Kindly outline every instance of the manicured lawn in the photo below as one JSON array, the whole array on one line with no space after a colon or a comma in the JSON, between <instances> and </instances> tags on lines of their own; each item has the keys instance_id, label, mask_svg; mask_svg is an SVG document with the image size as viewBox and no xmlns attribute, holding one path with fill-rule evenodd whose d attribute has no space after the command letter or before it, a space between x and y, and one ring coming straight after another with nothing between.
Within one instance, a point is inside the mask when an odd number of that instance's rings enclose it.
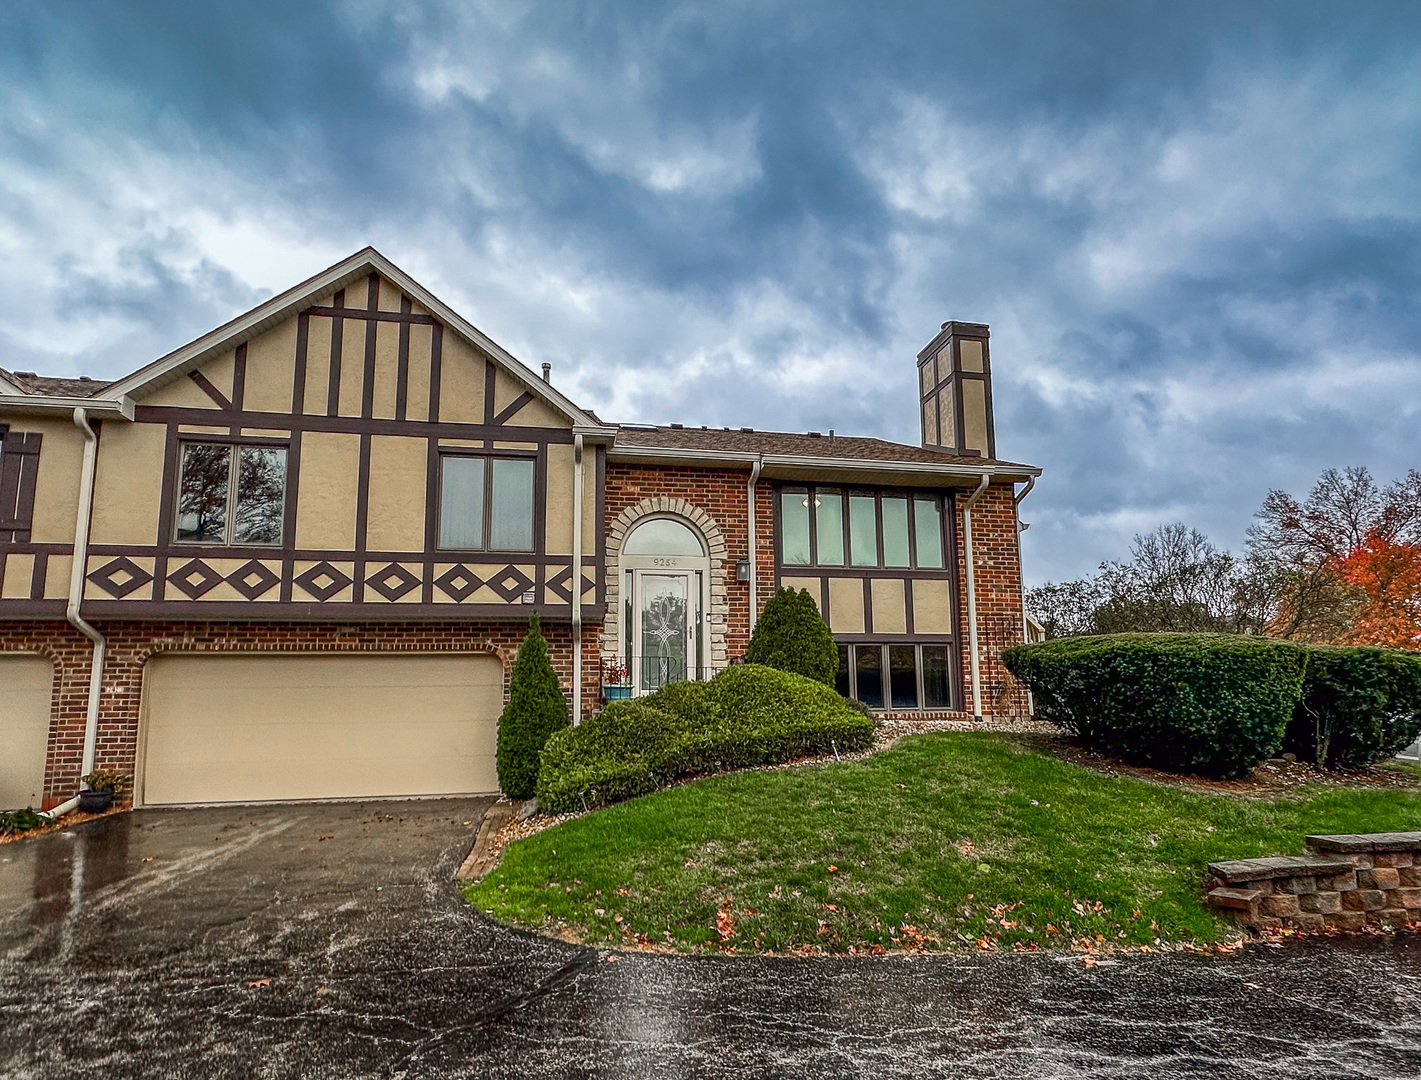
<instances>
[{"instance_id":1,"label":"manicured lawn","mask_svg":"<svg viewBox=\"0 0 1421 1080\"><path fill-rule=\"evenodd\" d=\"M692 950L776 951L923 946L932 949L1026 946L1066 948L1086 937L1116 944L1219 940L1230 932L1201 902L1202 873L1209 860L1300 852L1306 833L1383 831L1421 828L1421 791L1318 787L1269 801L1196 793L1098 773L1064 762L1003 735L940 733L912 737L868 760L775 772L730 774L692 783L598 811L510 845L498 870L465 891L471 903L500 919L601 944L657 943Z\"/></svg>"}]
</instances>

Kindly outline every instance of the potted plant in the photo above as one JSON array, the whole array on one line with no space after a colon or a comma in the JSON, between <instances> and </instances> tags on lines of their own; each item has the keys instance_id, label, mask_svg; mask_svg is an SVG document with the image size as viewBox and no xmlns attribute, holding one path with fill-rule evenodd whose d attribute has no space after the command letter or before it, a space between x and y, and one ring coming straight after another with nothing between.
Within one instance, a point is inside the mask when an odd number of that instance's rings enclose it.
<instances>
[{"instance_id":1,"label":"potted plant","mask_svg":"<svg viewBox=\"0 0 1421 1080\"><path fill-rule=\"evenodd\" d=\"M86 813L102 813L110 807L118 790L128 778L110 770L95 770L80 779L88 788L79 792L79 811Z\"/></svg>"},{"instance_id":2,"label":"potted plant","mask_svg":"<svg viewBox=\"0 0 1421 1080\"><path fill-rule=\"evenodd\" d=\"M604 657L602 665L602 690L603 700L608 702L629 699L632 695L629 666L617 657Z\"/></svg>"}]
</instances>

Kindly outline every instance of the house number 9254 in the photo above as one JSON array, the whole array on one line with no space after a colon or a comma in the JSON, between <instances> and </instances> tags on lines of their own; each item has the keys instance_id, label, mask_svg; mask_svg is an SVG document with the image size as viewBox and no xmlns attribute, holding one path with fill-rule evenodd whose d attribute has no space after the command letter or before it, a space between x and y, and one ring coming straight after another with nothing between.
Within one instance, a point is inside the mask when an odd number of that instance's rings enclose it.
<instances>
[{"instance_id":1,"label":"house number 9254","mask_svg":"<svg viewBox=\"0 0 1421 1080\"><path fill-rule=\"evenodd\" d=\"M674 558L664 557L657 557L652 560L657 567L664 567L673 568L677 566L678 560Z\"/></svg>"}]
</instances>

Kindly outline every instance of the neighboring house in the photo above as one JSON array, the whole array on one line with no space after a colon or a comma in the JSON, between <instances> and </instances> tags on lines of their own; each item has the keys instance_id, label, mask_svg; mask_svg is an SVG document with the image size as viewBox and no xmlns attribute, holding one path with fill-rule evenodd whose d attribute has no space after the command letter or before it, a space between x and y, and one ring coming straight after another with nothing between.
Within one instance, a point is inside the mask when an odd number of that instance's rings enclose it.
<instances>
[{"instance_id":1,"label":"neighboring house","mask_svg":"<svg viewBox=\"0 0 1421 1080\"><path fill-rule=\"evenodd\" d=\"M754 618L778 584L810 590L840 642L840 688L879 708L916 715L1023 711L993 657L1023 635L1015 491L1040 470L995 460L987 327L950 322L919 356L922 446L826 435L604 423L527 368L370 248L113 384L0 372L0 789L0 805L55 804L71 796L91 765L133 774L135 803L161 804L496 791L495 728L505 698L508 666L533 610L540 614L554 662L578 716L588 715L623 665L635 692L710 674L744 654Z\"/></svg>"}]
</instances>

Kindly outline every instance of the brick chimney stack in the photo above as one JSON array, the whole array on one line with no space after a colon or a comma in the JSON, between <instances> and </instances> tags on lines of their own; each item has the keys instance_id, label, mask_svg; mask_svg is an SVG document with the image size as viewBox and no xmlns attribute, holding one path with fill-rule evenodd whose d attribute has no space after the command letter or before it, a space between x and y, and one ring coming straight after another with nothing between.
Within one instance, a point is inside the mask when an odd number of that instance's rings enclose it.
<instances>
[{"instance_id":1,"label":"brick chimney stack","mask_svg":"<svg viewBox=\"0 0 1421 1080\"><path fill-rule=\"evenodd\" d=\"M918 355L922 444L926 448L962 455L995 458L995 448L989 351L989 327L984 324L950 321L942 324L940 332Z\"/></svg>"}]
</instances>

